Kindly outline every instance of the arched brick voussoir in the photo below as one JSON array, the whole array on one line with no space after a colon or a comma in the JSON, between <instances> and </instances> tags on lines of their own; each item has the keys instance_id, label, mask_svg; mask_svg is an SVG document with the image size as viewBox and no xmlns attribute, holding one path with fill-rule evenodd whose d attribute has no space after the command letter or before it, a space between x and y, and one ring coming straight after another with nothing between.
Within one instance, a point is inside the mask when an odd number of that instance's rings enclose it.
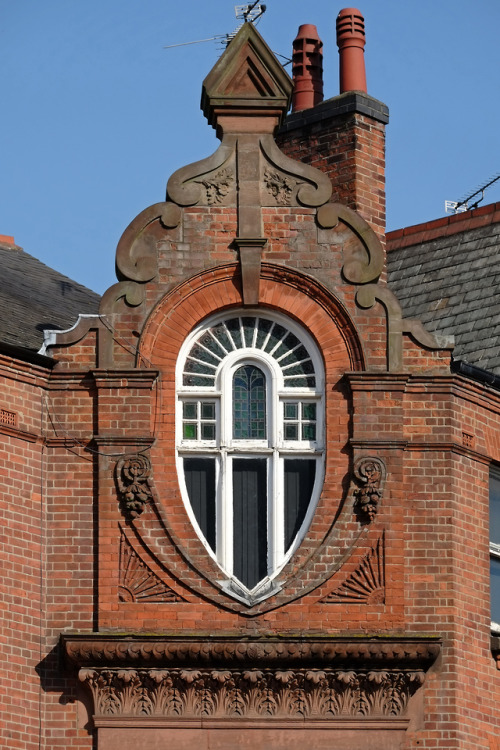
<instances>
[{"instance_id":1,"label":"arched brick voussoir","mask_svg":"<svg viewBox=\"0 0 500 750\"><path fill-rule=\"evenodd\" d=\"M264 263L262 267L260 287L260 305L282 311L306 326L315 339L325 358L327 372L332 366L334 371L364 370L364 357L359 336L347 311L341 303L316 280L292 270ZM197 274L167 294L152 311L142 333L139 350L142 358L156 366L175 366L176 356L183 342L194 326L210 315L225 309L242 305L239 269L236 264L230 264Z\"/></svg>"}]
</instances>

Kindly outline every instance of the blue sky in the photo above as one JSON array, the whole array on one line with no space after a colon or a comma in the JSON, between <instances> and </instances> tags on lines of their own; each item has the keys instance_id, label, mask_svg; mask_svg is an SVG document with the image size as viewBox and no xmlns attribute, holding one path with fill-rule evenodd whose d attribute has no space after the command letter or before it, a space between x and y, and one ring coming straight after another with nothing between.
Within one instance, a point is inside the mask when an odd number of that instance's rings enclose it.
<instances>
[{"instance_id":1,"label":"blue sky","mask_svg":"<svg viewBox=\"0 0 500 750\"><path fill-rule=\"evenodd\" d=\"M225 0L175 2L160 0L0 0L0 98L1 104L0 234L13 235L17 243L38 259L101 293L114 282L114 255L118 239L129 222L146 206L164 199L166 181L174 169L213 153L218 143L199 108L202 81L222 52L216 41L164 50L164 46L231 32L237 25L232 2ZM498 0L454 0L363 0L358 6L365 17L367 36L366 58L368 93L389 106L391 119L387 131L387 180L388 230L444 216L444 199L461 199L499 172L500 99L498 95L500 7ZM335 42L335 16L344 5L327 0L269 0L258 28L274 52L288 56L300 23L315 23L324 43L325 99L338 94L338 54ZM486 192L485 204L500 199L500 182Z\"/></svg>"}]
</instances>

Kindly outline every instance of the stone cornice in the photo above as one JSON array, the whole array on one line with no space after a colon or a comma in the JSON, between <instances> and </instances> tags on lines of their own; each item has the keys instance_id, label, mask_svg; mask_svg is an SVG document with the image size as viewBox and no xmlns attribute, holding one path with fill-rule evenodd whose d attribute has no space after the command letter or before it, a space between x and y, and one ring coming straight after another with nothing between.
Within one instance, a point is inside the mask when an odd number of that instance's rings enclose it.
<instances>
[{"instance_id":1,"label":"stone cornice","mask_svg":"<svg viewBox=\"0 0 500 750\"><path fill-rule=\"evenodd\" d=\"M191 666L195 667L223 665L227 668L241 668L247 664L255 667L259 665L297 667L328 666L338 668L428 669L440 652L441 644L439 637L433 636L346 636L314 636L242 638L238 635L225 637L172 635L127 635L98 633L78 634L65 633L60 636L66 664L81 667L132 667Z\"/></svg>"}]
</instances>

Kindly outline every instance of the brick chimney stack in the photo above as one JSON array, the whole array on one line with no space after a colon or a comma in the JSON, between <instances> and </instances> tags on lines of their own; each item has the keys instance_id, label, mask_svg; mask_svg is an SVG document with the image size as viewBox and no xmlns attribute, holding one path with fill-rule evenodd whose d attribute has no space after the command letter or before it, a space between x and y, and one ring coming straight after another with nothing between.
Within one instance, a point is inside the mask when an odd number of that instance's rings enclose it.
<instances>
[{"instance_id":1,"label":"brick chimney stack","mask_svg":"<svg viewBox=\"0 0 500 750\"><path fill-rule=\"evenodd\" d=\"M337 43L339 50L339 68L340 94L349 91L359 91L367 93L364 53L365 39L365 30L364 19L359 10L352 8L347 8L340 11L336 21Z\"/></svg>"},{"instance_id":2,"label":"brick chimney stack","mask_svg":"<svg viewBox=\"0 0 500 750\"><path fill-rule=\"evenodd\" d=\"M289 156L312 165L328 174L333 184L333 201L339 202L359 212L378 234L381 240L385 241L385 126L389 120L387 106L367 94L364 55L365 36L363 15L356 9L348 8L340 11L337 20L337 36L340 60L340 95L315 103L311 83L312 71L308 72L309 77L307 85L294 71L294 82L298 89L294 96L295 107L286 119L277 136L278 145ZM297 40L301 38L301 29L316 29L313 25L300 26ZM294 63L296 50L294 42ZM306 39L312 39L312 33Z\"/></svg>"},{"instance_id":3,"label":"brick chimney stack","mask_svg":"<svg viewBox=\"0 0 500 750\"><path fill-rule=\"evenodd\" d=\"M294 86L292 97L292 111L298 111L310 108L315 106L323 101L323 55L322 51L323 43L319 38L316 26L311 24L304 24L299 27L297 36L293 43L292 70L292 75Z\"/></svg>"}]
</instances>

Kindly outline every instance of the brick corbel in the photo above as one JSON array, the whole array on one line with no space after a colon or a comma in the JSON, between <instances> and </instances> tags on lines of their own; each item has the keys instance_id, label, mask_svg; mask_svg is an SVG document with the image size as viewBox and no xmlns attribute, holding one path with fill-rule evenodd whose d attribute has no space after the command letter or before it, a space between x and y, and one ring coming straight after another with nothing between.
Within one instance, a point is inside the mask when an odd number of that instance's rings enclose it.
<instances>
[{"instance_id":1,"label":"brick corbel","mask_svg":"<svg viewBox=\"0 0 500 750\"><path fill-rule=\"evenodd\" d=\"M258 305L259 301L261 266L262 252L267 242L266 238L249 238L238 237L233 241L239 252L242 281L242 292L243 304L246 306Z\"/></svg>"}]
</instances>

